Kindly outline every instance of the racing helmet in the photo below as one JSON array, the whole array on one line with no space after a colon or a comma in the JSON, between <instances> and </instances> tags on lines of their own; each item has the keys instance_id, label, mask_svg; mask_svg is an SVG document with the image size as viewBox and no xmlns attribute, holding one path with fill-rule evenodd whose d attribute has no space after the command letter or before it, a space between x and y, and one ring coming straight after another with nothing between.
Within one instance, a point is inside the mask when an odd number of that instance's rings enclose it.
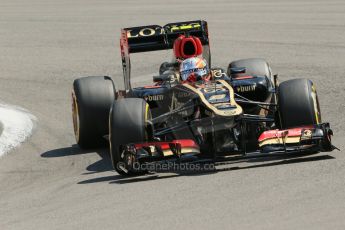
<instances>
[{"instance_id":1,"label":"racing helmet","mask_svg":"<svg viewBox=\"0 0 345 230\"><path fill-rule=\"evenodd\" d=\"M185 59L198 56L202 54L203 50L202 44L199 38L198 37L190 36L180 35L174 42L173 48L174 54L177 59Z\"/></svg>"},{"instance_id":2,"label":"racing helmet","mask_svg":"<svg viewBox=\"0 0 345 230\"><path fill-rule=\"evenodd\" d=\"M210 76L210 71L206 60L202 58L196 57L191 57L193 58L188 58L183 61L180 65L180 76L183 81L195 81L204 80Z\"/></svg>"}]
</instances>

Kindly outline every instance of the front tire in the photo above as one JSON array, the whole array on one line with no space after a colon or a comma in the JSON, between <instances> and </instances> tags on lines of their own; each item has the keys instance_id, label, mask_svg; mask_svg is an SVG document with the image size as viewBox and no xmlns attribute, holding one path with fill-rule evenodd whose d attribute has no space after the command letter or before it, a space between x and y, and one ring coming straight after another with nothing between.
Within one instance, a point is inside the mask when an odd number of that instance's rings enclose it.
<instances>
[{"instance_id":1,"label":"front tire","mask_svg":"<svg viewBox=\"0 0 345 230\"><path fill-rule=\"evenodd\" d=\"M279 113L281 128L285 129L290 128L301 126L312 125L321 123L321 115L319 103L316 90L311 80L305 79L294 79L283 82L279 85L278 92L278 99Z\"/></svg>"},{"instance_id":2,"label":"front tire","mask_svg":"<svg viewBox=\"0 0 345 230\"><path fill-rule=\"evenodd\" d=\"M93 76L91 77L85 77L77 79L73 82L72 97L72 114L74 131L77 144L84 149L94 148L106 146L107 142L103 137L108 134L108 119L110 108L115 98L115 87L111 78L106 76L98 77Z\"/></svg>"},{"instance_id":3,"label":"front tire","mask_svg":"<svg viewBox=\"0 0 345 230\"><path fill-rule=\"evenodd\" d=\"M109 134L110 150L111 160L114 168L119 174L124 175L135 175L143 172L125 171L121 168L121 164L124 165L125 161L123 154L123 146L130 143L135 143L146 142L148 139L148 121L151 117L149 106L146 101L140 98L125 98L114 101L109 117Z\"/></svg>"}]
</instances>

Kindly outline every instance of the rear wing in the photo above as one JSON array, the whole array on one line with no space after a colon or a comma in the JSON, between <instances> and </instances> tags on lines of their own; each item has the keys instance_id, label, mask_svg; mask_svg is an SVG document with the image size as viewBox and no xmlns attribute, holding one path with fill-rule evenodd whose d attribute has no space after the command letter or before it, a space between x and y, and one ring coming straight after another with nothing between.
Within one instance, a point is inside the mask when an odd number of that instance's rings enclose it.
<instances>
[{"instance_id":1,"label":"rear wing","mask_svg":"<svg viewBox=\"0 0 345 230\"><path fill-rule=\"evenodd\" d=\"M197 37L199 38L204 47L204 58L206 58L210 66L211 63L211 57L209 47L209 43L207 21L197 20L195 21L188 21L184 22L170 23L164 26L154 25L126 28L122 29L121 32L120 45L123 70L125 85L125 90L131 90L130 77L130 59L129 54L134 53L152 51L172 49L175 39L179 37L182 34L186 34Z\"/></svg>"}]
</instances>

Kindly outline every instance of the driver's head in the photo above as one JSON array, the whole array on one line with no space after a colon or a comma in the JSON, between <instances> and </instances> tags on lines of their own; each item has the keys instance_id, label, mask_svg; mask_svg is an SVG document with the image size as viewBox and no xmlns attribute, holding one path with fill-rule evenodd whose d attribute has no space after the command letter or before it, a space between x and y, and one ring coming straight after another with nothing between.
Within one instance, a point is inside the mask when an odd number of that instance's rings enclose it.
<instances>
[{"instance_id":1,"label":"driver's head","mask_svg":"<svg viewBox=\"0 0 345 230\"><path fill-rule=\"evenodd\" d=\"M185 81L193 82L201 80L208 80L210 77L210 71L207 63L205 59L197 57L191 57L193 58L188 58L183 61L180 66L180 75L182 80Z\"/></svg>"}]
</instances>

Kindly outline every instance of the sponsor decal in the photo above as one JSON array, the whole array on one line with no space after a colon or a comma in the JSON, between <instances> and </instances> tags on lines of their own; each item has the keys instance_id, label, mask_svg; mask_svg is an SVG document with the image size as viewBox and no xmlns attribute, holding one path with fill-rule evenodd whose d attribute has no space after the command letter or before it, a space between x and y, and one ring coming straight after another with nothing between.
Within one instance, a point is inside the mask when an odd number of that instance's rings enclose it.
<instances>
[{"instance_id":1,"label":"sponsor decal","mask_svg":"<svg viewBox=\"0 0 345 230\"><path fill-rule=\"evenodd\" d=\"M201 26L199 23L188 23L190 24L186 23L188 24L184 24L172 25L170 26L170 30L171 32L180 31L193 29L198 28Z\"/></svg>"},{"instance_id":2,"label":"sponsor decal","mask_svg":"<svg viewBox=\"0 0 345 230\"><path fill-rule=\"evenodd\" d=\"M223 99L226 97L226 94L215 94L217 95L213 95L208 98L209 101L215 101Z\"/></svg>"},{"instance_id":3,"label":"sponsor decal","mask_svg":"<svg viewBox=\"0 0 345 230\"><path fill-rule=\"evenodd\" d=\"M312 130L308 129L305 130L304 129L301 135L301 140L308 140L312 138Z\"/></svg>"},{"instance_id":4,"label":"sponsor decal","mask_svg":"<svg viewBox=\"0 0 345 230\"><path fill-rule=\"evenodd\" d=\"M248 92L255 91L256 87L256 85L246 85L244 86L240 86L236 87L236 91L239 92Z\"/></svg>"},{"instance_id":5,"label":"sponsor decal","mask_svg":"<svg viewBox=\"0 0 345 230\"><path fill-rule=\"evenodd\" d=\"M147 101L160 101L164 100L164 95L146 95L148 96L144 96L144 99Z\"/></svg>"},{"instance_id":6,"label":"sponsor decal","mask_svg":"<svg viewBox=\"0 0 345 230\"><path fill-rule=\"evenodd\" d=\"M134 29L130 29L126 30L127 32L127 37L130 38L142 37L146 37L165 34L165 28L160 26L152 26L150 27L146 27ZM172 33L175 32L187 30L200 28L202 24L198 23L194 22L195 23L188 23L182 24L170 25L166 27L167 31Z\"/></svg>"},{"instance_id":7,"label":"sponsor decal","mask_svg":"<svg viewBox=\"0 0 345 230\"><path fill-rule=\"evenodd\" d=\"M207 93L216 92L224 90L229 91L226 88L221 85L217 84L211 84L209 85L203 85L204 89L205 92ZM200 92L201 90L201 88L203 87L199 87Z\"/></svg>"},{"instance_id":8,"label":"sponsor decal","mask_svg":"<svg viewBox=\"0 0 345 230\"><path fill-rule=\"evenodd\" d=\"M216 70L211 70L212 76L215 78L219 78L226 77L226 76L225 72L220 69L214 69Z\"/></svg>"},{"instance_id":9,"label":"sponsor decal","mask_svg":"<svg viewBox=\"0 0 345 230\"><path fill-rule=\"evenodd\" d=\"M146 27L139 30L127 30L127 37L129 38L142 37L146 37L156 35L164 34L164 30L163 28L158 26L158 27L155 28L151 27Z\"/></svg>"},{"instance_id":10,"label":"sponsor decal","mask_svg":"<svg viewBox=\"0 0 345 230\"><path fill-rule=\"evenodd\" d=\"M303 136L307 137L311 137L312 135L312 131L310 130L304 130L303 135Z\"/></svg>"},{"instance_id":11,"label":"sponsor decal","mask_svg":"<svg viewBox=\"0 0 345 230\"><path fill-rule=\"evenodd\" d=\"M206 107L211 110L216 114L222 116L229 116L238 115L242 113L242 108L235 102L234 97L234 93L232 88L226 81L222 80L218 80L217 83L210 84L206 84L202 85L203 87L196 85L193 86L188 84L184 84L185 87L191 90L197 94L198 94L201 100ZM215 104L211 104L205 97L205 93L210 94L214 94L221 95L226 93L230 97L228 102L223 102ZM224 109L224 108L219 109L218 106L227 106L225 105L229 105L229 107Z\"/></svg>"}]
</instances>

